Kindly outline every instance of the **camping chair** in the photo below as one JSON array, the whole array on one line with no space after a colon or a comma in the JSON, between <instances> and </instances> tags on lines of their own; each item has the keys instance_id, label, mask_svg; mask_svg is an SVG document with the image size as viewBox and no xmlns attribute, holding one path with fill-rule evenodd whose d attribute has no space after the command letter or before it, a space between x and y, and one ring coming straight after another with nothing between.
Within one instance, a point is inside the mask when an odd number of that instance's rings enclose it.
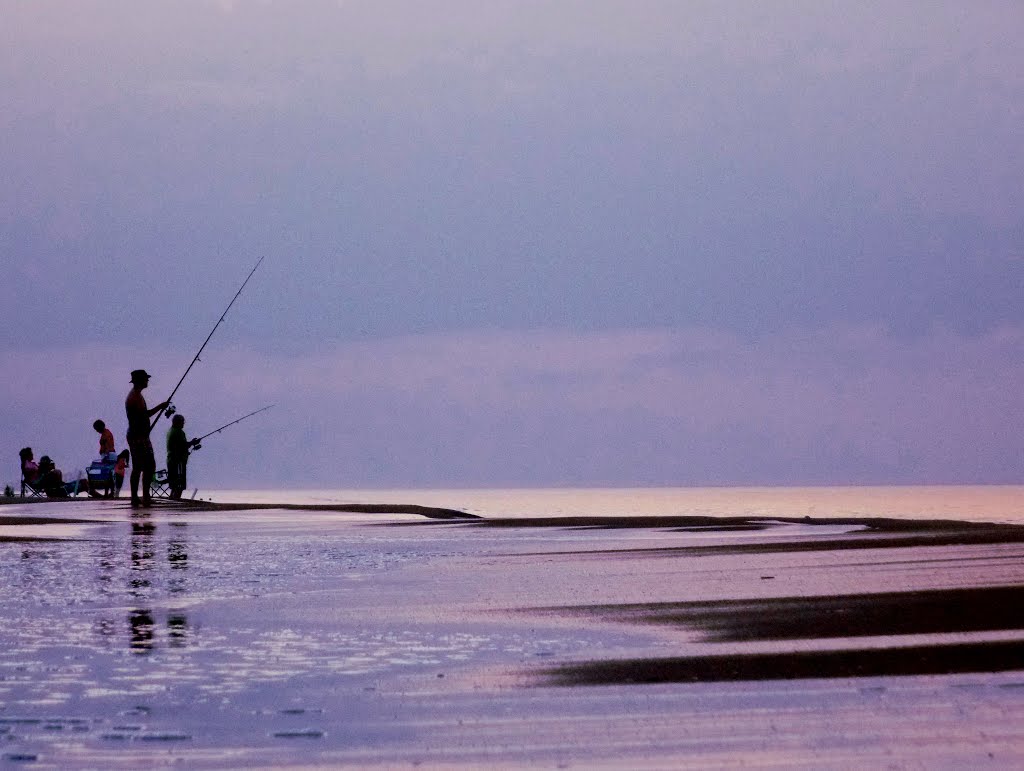
<instances>
[{"instance_id":1,"label":"camping chair","mask_svg":"<svg viewBox=\"0 0 1024 771\"><path fill-rule=\"evenodd\" d=\"M155 471L150 487L150 497L157 498L169 499L171 491L168 481L168 476L166 468Z\"/></svg>"},{"instance_id":2,"label":"camping chair","mask_svg":"<svg viewBox=\"0 0 1024 771\"><path fill-rule=\"evenodd\" d=\"M62 482L58 485L48 488L41 484L41 480L34 483L29 483L22 474L21 491L21 497L36 498L58 497L60 498L77 496L78 493L86 489L81 483L80 479L70 482Z\"/></svg>"},{"instance_id":3,"label":"camping chair","mask_svg":"<svg viewBox=\"0 0 1024 771\"><path fill-rule=\"evenodd\" d=\"M46 493L44 489L41 485L38 487L27 481L24 475L24 470L22 467L21 482L21 498L35 498L37 497L42 498L46 497Z\"/></svg>"},{"instance_id":4,"label":"camping chair","mask_svg":"<svg viewBox=\"0 0 1024 771\"><path fill-rule=\"evenodd\" d=\"M116 487L114 473L117 455L109 452L106 456L92 462L86 471L91 489L95 491L103 491L112 497L116 494Z\"/></svg>"}]
</instances>

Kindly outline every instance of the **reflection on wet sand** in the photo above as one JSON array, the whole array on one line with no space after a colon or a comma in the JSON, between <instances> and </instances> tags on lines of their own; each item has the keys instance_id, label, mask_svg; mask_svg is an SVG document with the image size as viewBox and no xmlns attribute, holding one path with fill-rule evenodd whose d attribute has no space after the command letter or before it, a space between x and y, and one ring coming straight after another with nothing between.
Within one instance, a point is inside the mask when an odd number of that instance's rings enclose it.
<instances>
[{"instance_id":1,"label":"reflection on wet sand","mask_svg":"<svg viewBox=\"0 0 1024 771\"><path fill-rule=\"evenodd\" d=\"M157 527L150 512L133 512L131 522L129 595L137 601L152 602L159 599L154 588L153 574L163 564L157 560ZM168 593L176 596L187 591L187 585L182 572L188 569L187 522L173 521L166 524L173 534L168 540L166 548L166 564L170 575L161 577ZM128 614L129 648L135 654L148 655L159 646L158 624L150 607L137 607ZM185 613L180 610L166 613L167 646L178 649L186 647L188 642L188 619Z\"/></svg>"},{"instance_id":2,"label":"reflection on wet sand","mask_svg":"<svg viewBox=\"0 0 1024 771\"><path fill-rule=\"evenodd\" d=\"M167 619L168 641L171 648L185 648L188 642L188 620L186 614L180 612L176 613L169 613Z\"/></svg>"},{"instance_id":3,"label":"reflection on wet sand","mask_svg":"<svg viewBox=\"0 0 1024 771\"><path fill-rule=\"evenodd\" d=\"M152 522L133 520L131 524L130 555L130 561L132 576L129 583L131 596L140 599L145 599L151 586L151 582L147 574L153 567L154 552L153 538L156 528Z\"/></svg>"},{"instance_id":4,"label":"reflection on wet sand","mask_svg":"<svg viewBox=\"0 0 1024 771\"><path fill-rule=\"evenodd\" d=\"M186 540L188 523L182 522L172 522L168 524L172 531L172 536L167 543L167 561L173 573L167 581L168 591L172 594L181 594L187 592L187 584L185 572L189 568L187 544Z\"/></svg>"},{"instance_id":5,"label":"reflection on wet sand","mask_svg":"<svg viewBox=\"0 0 1024 771\"><path fill-rule=\"evenodd\" d=\"M130 632L129 648L133 653L146 655L154 651L158 646L158 623L151 609L135 609L129 612L128 621ZM168 647L179 649L187 647L189 640L189 628L187 614L179 611L166 614L166 635Z\"/></svg>"},{"instance_id":6,"label":"reflection on wet sand","mask_svg":"<svg viewBox=\"0 0 1024 771\"><path fill-rule=\"evenodd\" d=\"M129 615L129 622L131 633L129 647L135 653L150 653L154 645L154 634L155 624L150 610L134 610Z\"/></svg>"}]
</instances>

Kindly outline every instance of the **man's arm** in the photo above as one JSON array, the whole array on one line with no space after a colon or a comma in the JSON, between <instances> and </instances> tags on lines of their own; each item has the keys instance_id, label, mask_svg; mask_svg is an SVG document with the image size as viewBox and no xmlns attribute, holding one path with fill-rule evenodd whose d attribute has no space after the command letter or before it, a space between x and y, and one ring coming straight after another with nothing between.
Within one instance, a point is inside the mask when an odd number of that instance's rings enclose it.
<instances>
[{"instance_id":1,"label":"man's arm","mask_svg":"<svg viewBox=\"0 0 1024 771\"><path fill-rule=\"evenodd\" d=\"M151 417L160 412L169 406L169 401L165 401L148 410L147 413L147 417Z\"/></svg>"}]
</instances>

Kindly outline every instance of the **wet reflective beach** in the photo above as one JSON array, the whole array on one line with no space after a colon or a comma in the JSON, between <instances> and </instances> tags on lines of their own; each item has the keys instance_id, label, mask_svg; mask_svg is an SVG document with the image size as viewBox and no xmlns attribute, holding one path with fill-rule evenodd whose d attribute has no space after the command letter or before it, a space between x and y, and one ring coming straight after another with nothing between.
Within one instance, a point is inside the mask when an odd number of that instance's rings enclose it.
<instances>
[{"instance_id":1,"label":"wet reflective beach","mask_svg":"<svg viewBox=\"0 0 1024 771\"><path fill-rule=\"evenodd\" d=\"M1009 768L1024 761L1024 637L1019 610L1024 538L1017 527L928 523L912 526L752 518L716 522L692 516L659 524L634 518L441 520L406 514L308 510L130 509L123 501L0 506L0 579L4 588L4 622L0 636L0 756L11 765L66 767L357 765L719 766L774 763L808 767L879 763L954 767L979 762Z\"/></svg>"}]
</instances>

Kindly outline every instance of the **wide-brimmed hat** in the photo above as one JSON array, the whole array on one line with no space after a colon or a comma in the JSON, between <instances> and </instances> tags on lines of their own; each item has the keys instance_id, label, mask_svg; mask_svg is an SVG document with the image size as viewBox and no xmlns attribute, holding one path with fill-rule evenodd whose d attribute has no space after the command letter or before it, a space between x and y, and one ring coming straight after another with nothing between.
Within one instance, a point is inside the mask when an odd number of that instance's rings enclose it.
<instances>
[{"instance_id":1,"label":"wide-brimmed hat","mask_svg":"<svg viewBox=\"0 0 1024 771\"><path fill-rule=\"evenodd\" d=\"M131 382L134 383L138 382L144 379L149 379L152 377L143 369L136 369L131 372Z\"/></svg>"}]
</instances>

